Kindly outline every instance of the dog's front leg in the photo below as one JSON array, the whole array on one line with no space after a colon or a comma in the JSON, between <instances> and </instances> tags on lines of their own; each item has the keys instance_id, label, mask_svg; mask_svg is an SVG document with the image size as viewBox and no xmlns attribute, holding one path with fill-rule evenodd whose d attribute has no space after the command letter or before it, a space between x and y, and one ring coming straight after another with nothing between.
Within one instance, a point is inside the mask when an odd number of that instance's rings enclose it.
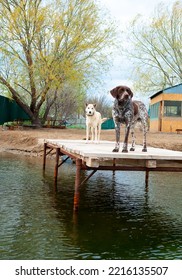
<instances>
[{"instance_id":1,"label":"dog's front leg","mask_svg":"<svg viewBox=\"0 0 182 280\"><path fill-rule=\"evenodd\" d=\"M128 140L130 129L130 123L126 124L125 132L125 136L123 146L122 152L128 152Z\"/></svg>"},{"instance_id":2,"label":"dog's front leg","mask_svg":"<svg viewBox=\"0 0 182 280\"><path fill-rule=\"evenodd\" d=\"M98 127L98 135L97 133L98 137L97 136L98 144L100 142L100 138L101 128L101 124L99 124Z\"/></svg>"},{"instance_id":3,"label":"dog's front leg","mask_svg":"<svg viewBox=\"0 0 182 280\"><path fill-rule=\"evenodd\" d=\"M94 139L94 129L92 125L91 130L91 140L93 143Z\"/></svg>"},{"instance_id":4,"label":"dog's front leg","mask_svg":"<svg viewBox=\"0 0 182 280\"><path fill-rule=\"evenodd\" d=\"M90 128L89 125L86 125L86 143L88 143L89 137L89 132Z\"/></svg>"},{"instance_id":5,"label":"dog's front leg","mask_svg":"<svg viewBox=\"0 0 182 280\"><path fill-rule=\"evenodd\" d=\"M118 152L119 151L120 143L120 122L115 122L115 128L116 140L115 147L112 152Z\"/></svg>"}]
</instances>

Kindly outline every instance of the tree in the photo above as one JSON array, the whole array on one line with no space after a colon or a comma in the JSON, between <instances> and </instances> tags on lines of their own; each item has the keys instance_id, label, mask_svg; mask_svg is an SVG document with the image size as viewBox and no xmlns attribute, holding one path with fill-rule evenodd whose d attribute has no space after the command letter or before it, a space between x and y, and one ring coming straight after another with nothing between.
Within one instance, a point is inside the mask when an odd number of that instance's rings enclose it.
<instances>
[{"instance_id":1,"label":"tree","mask_svg":"<svg viewBox=\"0 0 182 280\"><path fill-rule=\"evenodd\" d=\"M113 39L115 35L115 30L113 24L107 21L107 24L99 15L98 8L94 0L55 0L48 4L41 0L0 0L0 27L2 31L0 39L0 56L2 62L0 66L0 84L10 92L13 98L24 110L30 117L34 125L41 126L40 114L43 107L45 108L45 115L47 115L57 95L66 84L74 82L85 84L97 74L98 68L101 72L108 61L108 49L113 43ZM51 95L53 102L46 102L46 100L50 100Z\"/></svg>"},{"instance_id":2,"label":"tree","mask_svg":"<svg viewBox=\"0 0 182 280\"><path fill-rule=\"evenodd\" d=\"M130 26L128 34L128 42L130 46L126 51L128 56L133 60L135 85L134 85L136 89L144 92L149 91L153 91L182 82L182 2L175 2L172 8L161 3L157 8L155 17L147 21L142 21L140 16L136 17Z\"/></svg>"},{"instance_id":3,"label":"tree","mask_svg":"<svg viewBox=\"0 0 182 280\"><path fill-rule=\"evenodd\" d=\"M83 94L81 86L80 87L79 85L74 83L64 84L64 86L61 90L61 92L59 95L59 91L58 89L54 96L53 94L54 103L53 100L48 98L47 104L52 102L52 103L51 110L50 108L49 114L53 120L57 120L61 121L61 120L65 121L69 121L70 118L74 118L77 114L78 116L80 112L84 103L85 95Z\"/></svg>"}]
</instances>

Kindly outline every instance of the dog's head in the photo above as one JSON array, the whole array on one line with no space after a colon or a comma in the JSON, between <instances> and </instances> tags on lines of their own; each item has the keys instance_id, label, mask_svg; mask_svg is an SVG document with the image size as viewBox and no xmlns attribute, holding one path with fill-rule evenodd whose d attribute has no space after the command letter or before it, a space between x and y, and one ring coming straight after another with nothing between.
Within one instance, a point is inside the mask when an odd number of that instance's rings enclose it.
<instances>
[{"instance_id":1,"label":"dog's head","mask_svg":"<svg viewBox=\"0 0 182 280\"><path fill-rule=\"evenodd\" d=\"M118 103L123 103L129 99L131 99L133 97L133 93L129 87L125 86L118 86L116 87L110 91L111 95L118 100Z\"/></svg>"},{"instance_id":2,"label":"dog's head","mask_svg":"<svg viewBox=\"0 0 182 280\"><path fill-rule=\"evenodd\" d=\"M87 116L93 116L95 112L96 108L95 110L96 104L87 104L86 102L86 106L85 111Z\"/></svg>"}]
</instances>

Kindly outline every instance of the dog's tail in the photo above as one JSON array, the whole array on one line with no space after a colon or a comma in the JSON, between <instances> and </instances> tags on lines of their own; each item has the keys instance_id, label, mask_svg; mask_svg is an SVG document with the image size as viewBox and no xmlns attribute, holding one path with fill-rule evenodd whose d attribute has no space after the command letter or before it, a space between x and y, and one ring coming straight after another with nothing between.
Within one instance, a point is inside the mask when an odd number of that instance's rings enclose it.
<instances>
[{"instance_id":1,"label":"dog's tail","mask_svg":"<svg viewBox=\"0 0 182 280\"><path fill-rule=\"evenodd\" d=\"M108 118L104 118L102 119L101 120L101 124L105 122L107 119L108 121Z\"/></svg>"}]
</instances>

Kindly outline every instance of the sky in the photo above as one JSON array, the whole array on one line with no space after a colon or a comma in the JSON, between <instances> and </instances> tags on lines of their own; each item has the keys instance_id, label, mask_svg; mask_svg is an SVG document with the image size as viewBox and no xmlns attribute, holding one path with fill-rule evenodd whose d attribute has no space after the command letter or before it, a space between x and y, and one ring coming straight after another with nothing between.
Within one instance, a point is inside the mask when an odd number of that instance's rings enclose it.
<instances>
[{"instance_id":1,"label":"sky","mask_svg":"<svg viewBox=\"0 0 182 280\"><path fill-rule=\"evenodd\" d=\"M156 7L162 2L166 4L172 4L177 1L175 0L119 0L99 0L100 4L104 6L108 11L113 20L115 20L119 23L117 24L122 26L122 28L125 26L140 13L144 18L152 17ZM113 65L108 72L106 76L103 77L104 91L108 92L113 88L121 84L126 85L132 88L132 80L128 77L130 77L130 69L126 67L126 70L123 69L123 64L130 65L130 61L127 61L127 59L120 56L116 55L113 62ZM146 103L149 102L149 98L145 97L143 101ZM140 99L140 93L136 93L137 99Z\"/></svg>"}]
</instances>

